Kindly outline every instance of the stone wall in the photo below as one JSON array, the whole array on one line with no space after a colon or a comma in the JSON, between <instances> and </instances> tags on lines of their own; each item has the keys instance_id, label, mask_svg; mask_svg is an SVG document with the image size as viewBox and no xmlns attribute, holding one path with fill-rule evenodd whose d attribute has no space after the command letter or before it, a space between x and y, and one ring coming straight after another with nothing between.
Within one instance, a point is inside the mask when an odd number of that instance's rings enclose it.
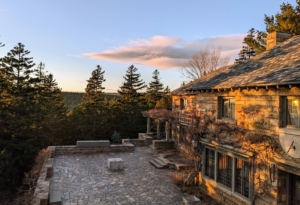
<instances>
[{"instance_id":1,"label":"stone wall","mask_svg":"<svg viewBox=\"0 0 300 205\"><path fill-rule=\"evenodd\" d=\"M300 96L300 89L297 87L287 88L289 87L280 87L277 89L273 87L268 89L261 88L257 90L253 88L248 90L247 89L239 90L216 92L201 92L193 96L172 96L173 107L173 111L184 112L177 109L180 103L180 97L188 99L188 107L185 111L201 111L209 114L216 118L217 120L232 124L261 135L264 135L272 141L276 141L277 145L274 147L270 146L269 141L249 144L243 144L243 147L248 147L251 151L255 153L253 168L253 176L255 204L267 205L268 204L276 204L281 205L285 204L286 196L286 172L282 171L278 164L279 162L300 169L300 159L293 158L289 156L284 152L279 143L279 135L280 109L279 104L280 96ZM240 201L236 194L234 194L227 190L222 188L222 186L211 180L208 181L204 179L201 187L203 191L212 196L224 204L247 204L247 202ZM235 97L235 120L221 119L217 119L218 107L218 96L227 97ZM173 137L180 135L180 125L173 125ZM273 182L270 178L270 167L275 163L275 175Z\"/></svg>"},{"instance_id":2,"label":"stone wall","mask_svg":"<svg viewBox=\"0 0 300 205\"><path fill-rule=\"evenodd\" d=\"M138 133L138 139L124 139L122 140L122 144L125 144L130 143L134 145L135 146L148 146L152 144L153 138L154 137L149 136L147 132L147 134L145 133Z\"/></svg>"},{"instance_id":3,"label":"stone wall","mask_svg":"<svg viewBox=\"0 0 300 205\"><path fill-rule=\"evenodd\" d=\"M175 148L174 147L174 141L158 140L153 140L152 144L154 148L163 149Z\"/></svg>"},{"instance_id":4,"label":"stone wall","mask_svg":"<svg viewBox=\"0 0 300 205\"><path fill-rule=\"evenodd\" d=\"M55 155L75 154L85 154L103 152L119 152L130 151L134 151L134 145L133 145L130 143L125 143L127 144L115 145L111 145L108 147L78 147L74 145L70 146L56 146L55 149Z\"/></svg>"}]
</instances>

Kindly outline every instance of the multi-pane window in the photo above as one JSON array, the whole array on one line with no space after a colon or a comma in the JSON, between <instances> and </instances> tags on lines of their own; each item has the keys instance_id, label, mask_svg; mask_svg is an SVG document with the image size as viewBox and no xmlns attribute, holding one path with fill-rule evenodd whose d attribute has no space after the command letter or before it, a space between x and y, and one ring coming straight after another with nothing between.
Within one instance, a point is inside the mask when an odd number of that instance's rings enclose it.
<instances>
[{"instance_id":1,"label":"multi-pane window","mask_svg":"<svg viewBox=\"0 0 300 205\"><path fill-rule=\"evenodd\" d=\"M290 181L289 182L290 185L289 190L289 196L288 200L289 200L287 204L292 205L299 205L300 203L300 176L295 175L293 174L289 174L290 177L289 178Z\"/></svg>"},{"instance_id":2,"label":"multi-pane window","mask_svg":"<svg viewBox=\"0 0 300 205\"><path fill-rule=\"evenodd\" d=\"M233 98L223 98L223 102L222 117L230 118L231 119L235 119L235 99Z\"/></svg>"},{"instance_id":3,"label":"multi-pane window","mask_svg":"<svg viewBox=\"0 0 300 205\"><path fill-rule=\"evenodd\" d=\"M234 193L236 193L244 197L250 199L250 162L244 160L221 152L218 152L212 148L205 148L204 170L204 175L214 180L230 189ZM215 177L215 171L216 173L216 180Z\"/></svg>"},{"instance_id":4,"label":"multi-pane window","mask_svg":"<svg viewBox=\"0 0 300 205\"><path fill-rule=\"evenodd\" d=\"M240 159L236 159L235 164L235 192L236 192L248 198L249 196L249 181L250 169L249 162L244 161Z\"/></svg>"},{"instance_id":5,"label":"multi-pane window","mask_svg":"<svg viewBox=\"0 0 300 205\"><path fill-rule=\"evenodd\" d=\"M183 98L180 98L180 110L185 110L187 106L187 100Z\"/></svg>"},{"instance_id":6,"label":"multi-pane window","mask_svg":"<svg viewBox=\"0 0 300 205\"><path fill-rule=\"evenodd\" d=\"M224 118L235 119L235 98L231 97L223 97L219 96L218 99L218 117L219 119Z\"/></svg>"},{"instance_id":7,"label":"multi-pane window","mask_svg":"<svg viewBox=\"0 0 300 205\"><path fill-rule=\"evenodd\" d=\"M231 157L227 155L222 153L218 153L218 159L217 178L217 182L218 182L230 188L232 187L232 157Z\"/></svg>"},{"instance_id":8,"label":"multi-pane window","mask_svg":"<svg viewBox=\"0 0 300 205\"><path fill-rule=\"evenodd\" d=\"M206 148L205 150L206 154L205 165L205 175L213 179L216 177L214 177L215 165L215 151L211 149Z\"/></svg>"},{"instance_id":9,"label":"multi-pane window","mask_svg":"<svg viewBox=\"0 0 300 205\"><path fill-rule=\"evenodd\" d=\"M291 97L287 97L288 102L287 118L287 125L289 125L295 127L300 128L300 98Z\"/></svg>"}]
</instances>

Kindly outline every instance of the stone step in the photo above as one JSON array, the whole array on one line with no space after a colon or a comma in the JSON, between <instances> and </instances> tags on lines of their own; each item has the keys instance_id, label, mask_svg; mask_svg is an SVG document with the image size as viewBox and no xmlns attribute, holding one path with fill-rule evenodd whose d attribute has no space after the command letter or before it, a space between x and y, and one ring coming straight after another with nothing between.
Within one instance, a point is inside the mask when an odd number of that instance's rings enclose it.
<instances>
[{"instance_id":1,"label":"stone step","mask_svg":"<svg viewBox=\"0 0 300 205\"><path fill-rule=\"evenodd\" d=\"M155 161L153 160L148 161L151 162L149 163L153 165L157 168L160 169L165 168L163 166L159 164Z\"/></svg>"},{"instance_id":2,"label":"stone step","mask_svg":"<svg viewBox=\"0 0 300 205\"><path fill-rule=\"evenodd\" d=\"M159 157L157 158L167 164L171 163L171 161L164 157Z\"/></svg>"},{"instance_id":3,"label":"stone step","mask_svg":"<svg viewBox=\"0 0 300 205\"><path fill-rule=\"evenodd\" d=\"M168 163L166 163L158 158L155 158L154 161L161 165L161 166L165 168L166 167L168 167Z\"/></svg>"}]
</instances>

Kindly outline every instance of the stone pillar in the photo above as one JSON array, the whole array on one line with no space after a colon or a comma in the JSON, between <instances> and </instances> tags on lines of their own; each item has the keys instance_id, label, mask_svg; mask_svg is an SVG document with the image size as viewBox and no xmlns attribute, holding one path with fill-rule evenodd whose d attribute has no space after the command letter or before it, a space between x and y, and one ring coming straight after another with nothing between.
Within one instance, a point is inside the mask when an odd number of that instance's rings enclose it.
<instances>
[{"instance_id":1,"label":"stone pillar","mask_svg":"<svg viewBox=\"0 0 300 205\"><path fill-rule=\"evenodd\" d=\"M160 138L160 122L158 118L157 121L157 138Z\"/></svg>"},{"instance_id":2,"label":"stone pillar","mask_svg":"<svg viewBox=\"0 0 300 205\"><path fill-rule=\"evenodd\" d=\"M166 120L165 127L166 136L166 140L167 142L170 138L170 124L168 120Z\"/></svg>"},{"instance_id":3,"label":"stone pillar","mask_svg":"<svg viewBox=\"0 0 300 205\"><path fill-rule=\"evenodd\" d=\"M150 133L150 132L151 126L150 128L151 120L149 116L147 119L147 132L145 133Z\"/></svg>"}]
</instances>

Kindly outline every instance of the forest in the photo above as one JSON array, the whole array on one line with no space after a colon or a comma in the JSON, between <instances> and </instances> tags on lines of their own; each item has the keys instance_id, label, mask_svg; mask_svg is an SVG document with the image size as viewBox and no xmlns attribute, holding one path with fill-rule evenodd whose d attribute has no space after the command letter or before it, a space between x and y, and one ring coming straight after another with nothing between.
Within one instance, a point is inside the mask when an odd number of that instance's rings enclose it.
<instances>
[{"instance_id":1,"label":"forest","mask_svg":"<svg viewBox=\"0 0 300 205\"><path fill-rule=\"evenodd\" d=\"M142 117L141 111L155 108L160 109L171 109L171 101L168 86L164 87L160 80L158 70L153 71L153 79L148 85L142 80L137 68L133 65L129 66L124 76L124 82L119 86L118 95L109 95L104 92L105 72L100 65L96 66L86 84L85 93L81 94L63 93L52 74L48 74L44 63L35 64L29 52L22 43L18 43L15 47L10 50L5 57L0 58L0 193L5 193L13 198L22 181L24 174L30 170L39 151L50 145L75 145L77 140L108 140L116 130L124 138L136 138L138 132L144 132L146 128L146 119ZM1 49L5 49L4 45L0 43Z\"/></svg>"}]
</instances>

